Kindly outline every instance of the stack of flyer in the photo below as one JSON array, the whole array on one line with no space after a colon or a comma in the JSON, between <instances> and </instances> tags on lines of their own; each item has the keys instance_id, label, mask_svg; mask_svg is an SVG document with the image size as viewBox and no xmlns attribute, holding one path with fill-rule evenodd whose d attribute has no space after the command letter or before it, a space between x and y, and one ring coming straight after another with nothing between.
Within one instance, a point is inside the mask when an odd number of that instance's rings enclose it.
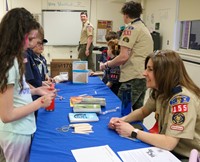
<instances>
[{"instance_id":1,"label":"stack of flyer","mask_svg":"<svg viewBox=\"0 0 200 162\"><path fill-rule=\"evenodd\" d=\"M106 102L105 98L99 98L93 97L91 98L83 98L81 102L81 103L88 104L100 104L102 106L106 106Z\"/></svg>"},{"instance_id":2,"label":"stack of flyer","mask_svg":"<svg viewBox=\"0 0 200 162\"><path fill-rule=\"evenodd\" d=\"M91 98L94 96L71 96L70 99L70 107L73 107L75 105L73 104L80 103L81 103L82 99L85 98Z\"/></svg>"},{"instance_id":3,"label":"stack of flyer","mask_svg":"<svg viewBox=\"0 0 200 162\"><path fill-rule=\"evenodd\" d=\"M76 103L75 105L74 103L73 112L93 112L100 113L101 112L101 108L100 104L86 104Z\"/></svg>"},{"instance_id":4,"label":"stack of flyer","mask_svg":"<svg viewBox=\"0 0 200 162\"><path fill-rule=\"evenodd\" d=\"M106 106L106 99L104 98L99 98L91 96L73 96L71 97L70 98L70 106L73 107L75 103L76 104L99 104L101 106Z\"/></svg>"}]
</instances>

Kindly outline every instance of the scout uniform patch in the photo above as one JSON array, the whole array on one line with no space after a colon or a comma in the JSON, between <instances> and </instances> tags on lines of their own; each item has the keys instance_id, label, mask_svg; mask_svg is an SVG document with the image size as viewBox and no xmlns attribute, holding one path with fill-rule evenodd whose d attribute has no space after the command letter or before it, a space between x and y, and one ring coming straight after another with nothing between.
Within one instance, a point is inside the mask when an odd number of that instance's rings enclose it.
<instances>
[{"instance_id":1,"label":"scout uniform patch","mask_svg":"<svg viewBox=\"0 0 200 162\"><path fill-rule=\"evenodd\" d=\"M184 129L185 128L181 125L185 122L185 117L184 113L187 112L188 112L188 104L190 100L190 97L182 95L177 95L179 96L176 96L170 100L171 110L170 108L172 115L172 123L173 123L170 127L170 129L179 131L183 131Z\"/></svg>"},{"instance_id":2,"label":"scout uniform patch","mask_svg":"<svg viewBox=\"0 0 200 162\"><path fill-rule=\"evenodd\" d=\"M124 36L130 36L131 35L131 31L129 30L125 30L123 33Z\"/></svg>"},{"instance_id":3,"label":"scout uniform patch","mask_svg":"<svg viewBox=\"0 0 200 162\"><path fill-rule=\"evenodd\" d=\"M129 38L128 37L124 37L123 40L123 41L128 43L129 42Z\"/></svg>"},{"instance_id":4,"label":"scout uniform patch","mask_svg":"<svg viewBox=\"0 0 200 162\"><path fill-rule=\"evenodd\" d=\"M172 117L172 122L175 124L180 125L184 123L185 119L185 115L182 113L175 113Z\"/></svg>"},{"instance_id":5,"label":"scout uniform patch","mask_svg":"<svg viewBox=\"0 0 200 162\"><path fill-rule=\"evenodd\" d=\"M187 96L180 95L175 97L171 100L170 99L170 104L172 109L171 110L172 113L183 112L187 112L188 110L188 103L190 100L191 99Z\"/></svg>"},{"instance_id":6,"label":"scout uniform patch","mask_svg":"<svg viewBox=\"0 0 200 162\"><path fill-rule=\"evenodd\" d=\"M92 32L92 28L93 29L91 25L89 23L86 28L87 28L89 32Z\"/></svg>"},{"instance_id":7,"label":"scout uniform patch","mask_svg":"<svg viewBox=\"0 0 200 162\"><path fill-rule=\"evenodd\" d=\"M134 28L133 26L130 26L126 29L131 30L135 29Z\"/></svg>"}]
</instances>

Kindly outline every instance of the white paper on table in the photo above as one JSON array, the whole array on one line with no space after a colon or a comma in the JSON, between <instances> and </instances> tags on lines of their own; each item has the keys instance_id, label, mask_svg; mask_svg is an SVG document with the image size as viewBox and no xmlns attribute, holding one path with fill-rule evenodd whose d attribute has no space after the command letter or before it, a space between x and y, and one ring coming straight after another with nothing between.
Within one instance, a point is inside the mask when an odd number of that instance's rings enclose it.
<instances>
[{"instance_id":1,"label":"white paper on table","mask_svg":"<svg viewBox=\"0 0 200 162\"><path fill-rule=\"evenodd\" d=\"M75 158L77 162L122 162L114 152L108 145L104 145L104 146L91 147L78 149L72 150L71 150L73 155Z\"/></svg>"},{"instance_id":2,"label":"white paper on table","mask_svg":"<svg viewBox=\"0 0 200 162\"><path fill-rule=\"evenodd\" d=\"M124 162L157 162L180 162L180 160L178 159L169 151L155 147L147 147L149 148L144 148L131 150L123 151L118 152L118 153L120 157L123 161Z\"/></svg>"}]
</instances>

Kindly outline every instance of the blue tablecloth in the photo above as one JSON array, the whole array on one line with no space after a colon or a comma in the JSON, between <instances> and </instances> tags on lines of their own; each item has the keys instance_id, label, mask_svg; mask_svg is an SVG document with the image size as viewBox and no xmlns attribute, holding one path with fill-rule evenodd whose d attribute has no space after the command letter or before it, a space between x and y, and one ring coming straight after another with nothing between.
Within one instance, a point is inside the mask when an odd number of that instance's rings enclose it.
<instances>
[{"instance_id":1,"label":"blue tablecloth","mask_svg":"<svg viewBox=\"0 0 200 162\"><path fill-rule=\"evenodd\" d=\"M73 149L105 145L109 145L113 151L117 154L118 151L147 147L150 146L138 140L134 141L124 138L120 137L115 131L108 129L108 123L112 117L116 116L120 117L120 109L116 112L109 113L105 115L99 115L99 122L89 122L93 127L94 132L88 135L78 134L74 134L72 129L66 132L61 132L56 129L61 127L69 125L68 113L72 111L69 101L71 96L76 96L84 94L91 95L95 97L106 97L106 107L101 109L103 111L108 110L117 107L121 107L121 102L118 97L113 94L107 86L97 77L89 77L89 84L82 84L62 83L56 84L56 88L61 90L57 93L66 99L60 101L59 99L55 99L55 110L52 112L47 112L43 109L38 110L37 126L37 130L34 135L30 155L30 162L41 162L45 161L50 162L76 162L71 151Z\"/></svg>"}]
</instances>

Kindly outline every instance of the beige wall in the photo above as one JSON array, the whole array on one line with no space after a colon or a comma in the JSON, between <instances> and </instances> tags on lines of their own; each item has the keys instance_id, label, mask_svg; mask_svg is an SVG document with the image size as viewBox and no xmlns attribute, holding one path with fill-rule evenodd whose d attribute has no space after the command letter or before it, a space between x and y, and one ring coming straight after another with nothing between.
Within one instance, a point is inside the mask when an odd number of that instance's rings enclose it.
<instances>
[{"instance_id":1,"label":"beige wall","mask_svg":"<svg viewBox=\"0 0 200 162\"><path fill-rule=\"evenodd\" d=\"M175 49L175 37L174 39L176 24L176 19L178 1L176 0L145 0L144 7L144 20L147 26L150 30L155 30L155 23L160 23L160 29L156 31L159 32L161 35L161 45L162 49Z\"/></svg>"},{"instance_id":2,"label":"beige wall","mask_svg":"<svg viewBox=\"0 0 200 162\"><path fill-rule=\"evenodd\" d=\"M60 0L8 0L9 2L9 8L20 7L25 7L31 12L38 15L39 16L39 20L42 24L42 20L41 11L43 9L81 9L86 9L90 11L91 9L91 13L89 12L89 19L94 26L95 30L97 25L97 20L112 20L113 22L113 30L116 31L119 29L119 26L123 25L123 21L122 16L120 12L120 10L123 4L123 1L114 0ZM77 56L77 47L68 47L64 46L60 47L50 46L45 46L44 54L47 59L48 63L52 58L70 58L70 54L74 58L78 57ZM0 18L5 14L5 0L0 0ZM104 46L106 45L104 44L96 44L96 30L95 31L94 45ZM62 2L62 5L58 6L58 2ZM52 2L52 5L48 4L48 2ZM76 6L80 5L80 7Z\"/></svg>"}]
</instances>

